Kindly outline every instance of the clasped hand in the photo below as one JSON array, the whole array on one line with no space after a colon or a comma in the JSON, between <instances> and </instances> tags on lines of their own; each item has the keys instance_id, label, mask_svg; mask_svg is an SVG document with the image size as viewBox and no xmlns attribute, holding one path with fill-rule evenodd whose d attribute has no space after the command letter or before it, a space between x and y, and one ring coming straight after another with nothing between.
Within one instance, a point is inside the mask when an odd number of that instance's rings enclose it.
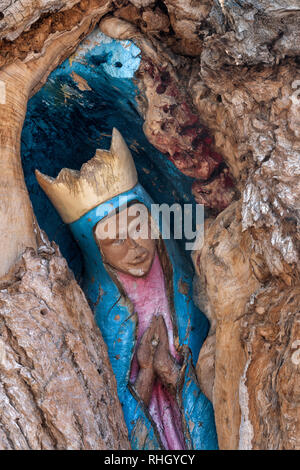
<instances>
[{"instance_id":1,"label":"clasped hand","mask_svg":"<svg viewBox=\"0 0 300 470\"><path fill-rule=\"evenodd\" d=\"M170 353L167 329L162 315L153 317L150 325L143 335L137 351L137 359L140 369L135 385L136 390L146 405L148 405L150 401L153 386L155 378L159 378L163 385L172 393L176 394L176 385L178 377L179 369L174 359Z\"/></svg>"}]
</instances>

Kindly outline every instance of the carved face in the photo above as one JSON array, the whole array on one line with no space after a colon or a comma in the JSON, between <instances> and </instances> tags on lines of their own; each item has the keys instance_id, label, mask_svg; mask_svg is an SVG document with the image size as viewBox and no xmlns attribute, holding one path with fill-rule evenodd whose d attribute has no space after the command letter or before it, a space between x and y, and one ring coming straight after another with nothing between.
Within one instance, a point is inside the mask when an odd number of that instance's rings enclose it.
<instances>
[{"instance_id":1,"label":"carved face","mask_svg":"<svg viewBox=\"0 0 300 470\"><path fill-rule=\"evenodd\" d=\"M150 225L151 219L147 209L139 204L137 204L123 210L118 213L99 222L95 229L95 236L105 262L117 270L138 277L143 277L149 272L154 258L156 246L155 239L151 239L150 232L151 234ZM142 216L137 208L142 206L143 207ZM132 215L136 211L134 215Z\"/></svg>"}]
</instances>

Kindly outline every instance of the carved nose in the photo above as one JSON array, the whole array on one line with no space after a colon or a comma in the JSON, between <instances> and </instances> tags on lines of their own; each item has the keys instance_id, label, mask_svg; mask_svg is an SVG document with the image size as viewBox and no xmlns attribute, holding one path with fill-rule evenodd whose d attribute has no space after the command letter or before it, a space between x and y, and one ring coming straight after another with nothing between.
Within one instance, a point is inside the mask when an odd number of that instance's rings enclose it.
<instances>
[{"instance_id":1,"label":"carved nose","mask_svg":"<svg viewBox=\"0 0 300 470\"><path fill-rule=\"evenodd\" d=\"M133 238L129 237L128 238L129 245L131 249L135 248L136 249L141 248L141 246L140 248L138 244Z\"/></svg>"},{"instance_id":2,"label":"carved nose","mask_svg":"<svg viewBox=\"0 0 300 470\"><path fill-rule=\"evenodd\" d=\"M129 240L130 242L130 249L133 250L134 250L135 258L138 258L143 255L147 252L147 250L136 242L136 240L130 238Z\"/></svg>"}]
</instances>

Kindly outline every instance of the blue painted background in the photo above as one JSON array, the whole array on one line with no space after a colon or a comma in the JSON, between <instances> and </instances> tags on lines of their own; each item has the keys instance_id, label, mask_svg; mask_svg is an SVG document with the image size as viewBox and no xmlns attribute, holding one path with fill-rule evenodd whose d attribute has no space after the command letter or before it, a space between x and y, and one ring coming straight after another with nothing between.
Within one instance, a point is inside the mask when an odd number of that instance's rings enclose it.
<instances>
[{"instance_id":1,"label":"blue painted background","mask_svg":"<svg viewBox=\"0 0 300 470\"><path fill-rule=\"evenodd\" d=\"M184 175L146 140L142 129L143 120L138 111L136 101L137 89L132 78L140 63L140 51L135 45L127 41L113 41L96 30L80 46L76 53L53 72L44 87L29 101L26 119L23 130L21 151L25 178L35 213L41 228L45 230L51 240L55 240L92 304L98 296L99 282L105 285L105 279L111 280L103 267L101 259L96 262L96 268L90 261L86 264L97 271L98 276L93 273L93 283L88 283L88 271L83 285L83 262L81 253L67 225L63 223L54 208L38 185L34 173L36 168L54 178L64 166L79 170L83 163L93 157L97 148L109 149L112 127L118 128L132 151L141 184L156 203L194 203L191 193L192 180ZM191 287L192 274L187 263L190 254L184 254L185 258L180 256L174 242L170 239L168 253L174 264L174 287L177 318L181 343L188 341L195 360L208 328L208 322L190 302L191 291L185 294L178 292L178 279L183 279ZM201 449L217 448L212 406L194 383L194 376L187 373L182 396L185 413L194 447ZM115 310L121 308L112 295L111 286L107 291L109 295L103 295L96 314L97 321L107 342L111 360L119 384L128 383L119 379L116 361L118 350L114 347L120 348L119 356L128 361L122 371L127 373L132 354L125 343L110 340L104 335L107 330L119 336L119 331L114 323L116 318L111 308L112 302ZM127 425L133 426L129 410L134 411L133 415L138 417L135 401L125 386L125 392L119 393L121 401L126 403L125 417L129 417ZM91 232L86 232L85 224L82 230L90 236L89 250L82 248L94 261L101 257ZM85 80L85 91L80 89L73 72ZM134 329L126 328L126 334L133 336L128 343L134 345ZM127 310L123 308L126 321L132 322ZM111 313L109 323L107 315L107 304ZM79 226L84 217L72 225ZM93 284L92 299L89 288ZM187 328L191 329L190 335L186 334ZM121 329L126 322L120 321ZM179 249L183 250L183 240ZM97 213L98 208L92 212Z\"/></svg>"},{"instance_id":2,"label":"blue painted background","mask_svg":"<svg viewBox=\"0 0 300 470\"><path fill-rule=\"evenodd\" d=\"M46 84L28 103L28 110L23 130L21 151L25 178L35 213L42 229L46 231L50 239L56 241L80 283L82 276L82 261L80 252L67 226L63 223L53 207L36 182L34 171L37 168L44 173L55 177L64 166L79 170L83 163L94 156L96 148L108 149L110 145L112 128L117 127L124 137L132 152L139 176L139 181L156 203L193 202L191 191L192 180L179 172L174 165L170 162L147 141L142 130L143 120L138 111L135 98L138 91L133 81L133 76L140 63L140 50L130 41L114 41L96 30L81 44L77 51L51 74ZM86 80L90 90L81 91L72 76L73 71Z\"/></svg>"}]
</instances>

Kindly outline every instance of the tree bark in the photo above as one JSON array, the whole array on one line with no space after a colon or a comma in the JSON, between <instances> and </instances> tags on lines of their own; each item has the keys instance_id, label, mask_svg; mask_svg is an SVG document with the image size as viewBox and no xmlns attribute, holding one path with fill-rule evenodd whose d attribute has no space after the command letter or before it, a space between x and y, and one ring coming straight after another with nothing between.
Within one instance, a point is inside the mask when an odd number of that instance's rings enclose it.
<instances>
[{"instance_id":1,"label":"tree bark","mask_svg":"<svg viewBox=\"0 0 300 470\"><path fill-rule=\"evenodd\" d=\"M0 70L0 78L3 96L0 105L0 198L1 202L0 211L0 249L1 255L0 276L5 275L24 251L26 247L36 247L34 223L34 216L24 180L20 156L20 138L27 107L27 101L45 82L48 76L57 65L72 53L83 36L89 32L102 15L106 13L109 3L103 3L99 6L92 6L90 10L85 12L85 17L73 28L69 31L63 31L49 38L42 52L35 57L23 63L18 59L13 63L7 65Z\"/></svg>"},{"instance_id":2,"label":"tree bark","mask_svg":"<svg viewBox=\"0 0 300 470\"><path fill-rule=\"evenodd\" d=\"M240 46L237 36L245 11L229 8L229 2L224 2L219 32L203 41L200 65L179 56L175 56L152 36L151 46L143 33L129 22L108 16L100 22L100 28L107 34L117 38L131 38L142 48L143 58L138 77L143 99L141 107L145 117L144 131L151 143L163 152L167 152L174 163L182 172L201 179L193 184L196 198L211 208L220 210L229 205L219 216L206 221L204 248L194 256L198 277L197 283L201 285L199 303L211 321L210 335L200 353L197 370L202 390L213 400L219 442L221 449L254 448L293 448L298 447L299 405L295 394L293 399L286 397L293 405L285 408L276 397L284 394L277 380L277 366L274 357L281 357L289 370L294 367L289 362L288 346L282 344L282 357L275 353L280 344L280 336L270 344L274 355L268 356L261 346L259 356L249 353L253 338L248 338L253 329L258 334L252 323L244 321L251 303L257 294L271 285L278 285L284 299L292 287L299 288L299 240L298 236L300 187L299 182L299 123L296 116L299 105L296 99L295 79L297 75L297 64L292 57L274 67L274 62L288 53L293 56L296 50L294 46L288 52L286 45L291 39L291 25L295 26L295 18L275 9L272 13L264 13L270 21L247 23L249 34ZM215 150L223 156L235 185L227 185L225 172L205 183L202 178L210 178L212 161L207 147L191 147L191 136L201 142L202 135L207 136L204 121L215 139ZM274 408L273 423L277 420L280 426L271 426L264 410L268 399ZM293 303L288 322L297 326L297 309ZM273 28L271 18L274 23L282 21L285 26L279 38ZM266 401L260 402L261 391L256 382L258 375L264 382L260 385L266 394ZM234 20L231 33L224 28L226 15ZM267 389L268 375L265 370L274 375L275 384ZM243 61L237 62L237 44L244 52ZM269 309L270 297L264 295L265 311ZM187 2L172 2L186 7L186 16L190 14ZM297 341L293 335L294 353L297 354ZM260 68L255 65L264 59L266 66ZM265 43L273 37L272 47L267 48ZM253 52L254 45L261 55L257 57ZM287 322L286 330L289 338L291 328ZM177 11L177 21L182 14L182 10ZM197 121L196 107L202 122ZM212 19L217 11L210 12ZM264 420L265 426L257 425ZM256 376L249 375L253 369ZM288 321L283 314L283 323ZM289 428L287 422L294 423Z\"/></svg>"},{"instance_id":3,"label":"tree bark","mask_svg":"<svg viewBox=\"0 0 300 470\"><path fill-rule=\"evenodd\" d=\"M20 157L20 138L28 100L42 85L51 71L62 61L72 53L81 39L94 27L95 23L107 10L109 2L102 2L87 7L84 17L68 31L62 30L47 40L40 52L23 62L17 59L0 70L1 90L0 119L0 250L1 254L0 283L0 400L2 404L0 419L0 449L129 449L129 443L121 406L118 399L115 379L108 358L106 347L99 331L94 322L92 313L82 292L57 248L50 245L45 235L41 233L35 219L24 180Z\"/></svg>"},{"instance_id":4,"label":"tree bark","mask_svg":"<svg viewBox=\"0 0 300 470\"><path fill-rule=\"evenodd\" d=\"M116 393L116 382L108 358L106 347L99 331L95 324L92 313L82 292L56 246L50 245L42 233L38 253L28 248L15 268L10 282L2 283L0 291L0 399L1 405L0 428L0 449L14 449L18 450L35 449L86 449L130 449L122 409Z\"/></svg>"},{"instance_id":5,"label":"tree bark","mask_svg":"<svg viewBox=\"0 0 300 470\"><path fill-rule=\"evenodd\" d=\"M300 270L299 253L300 146L299 101L299 63L300 39L299 2L295 0L249 0L237 2L230 0L203 1L199 4L188 0L144 0L105 2L86 0L79 3L47 1L43 7L27 9L23 19L0 20L2 38L14 38L14 42L0 41L0 65L26 68L31 59L43 54L45 45L59 35L78 33L86 17L90 22L82 31L83 36L104 13L111 12L100 24L105 33L118 38L132 38L142 50L143 56L138 81L141 92L140 106L145 118L145 133L152 144L165 153L181 171L195 178L192 191L197 201L205 204L208 209L204 247L194 257L198 277L195 282L200 293L199 303L211 321L210 335L200 354L198 365L198 375L204 391L213 399L220 447L224 449L299 449L299 358L298 303ZM15 192L17 201L13 203L13 193L2 192L0 198L10 207L11 219L4 211L6 233L16 233L24 226L24 243L21 234L14 237L15 242L1 242L8 260L3 273L11 266L28 245L35 247L34 224L20 171L18 141L21 126L20 122L7 146L3 141L3 167L8 173L3 183L11 185L10 178L17 173L20 181ZM19 224L12 210L19 199L25 223ZM79 33L66 50L67 55L81 38ZM34 28L23 29L35 21ZM22 101L22 120L26 104ZM70 10L57 11L61 6ZM22 194L26 195L24 204L21 200Z\"/></svg>"}]
</instances>

